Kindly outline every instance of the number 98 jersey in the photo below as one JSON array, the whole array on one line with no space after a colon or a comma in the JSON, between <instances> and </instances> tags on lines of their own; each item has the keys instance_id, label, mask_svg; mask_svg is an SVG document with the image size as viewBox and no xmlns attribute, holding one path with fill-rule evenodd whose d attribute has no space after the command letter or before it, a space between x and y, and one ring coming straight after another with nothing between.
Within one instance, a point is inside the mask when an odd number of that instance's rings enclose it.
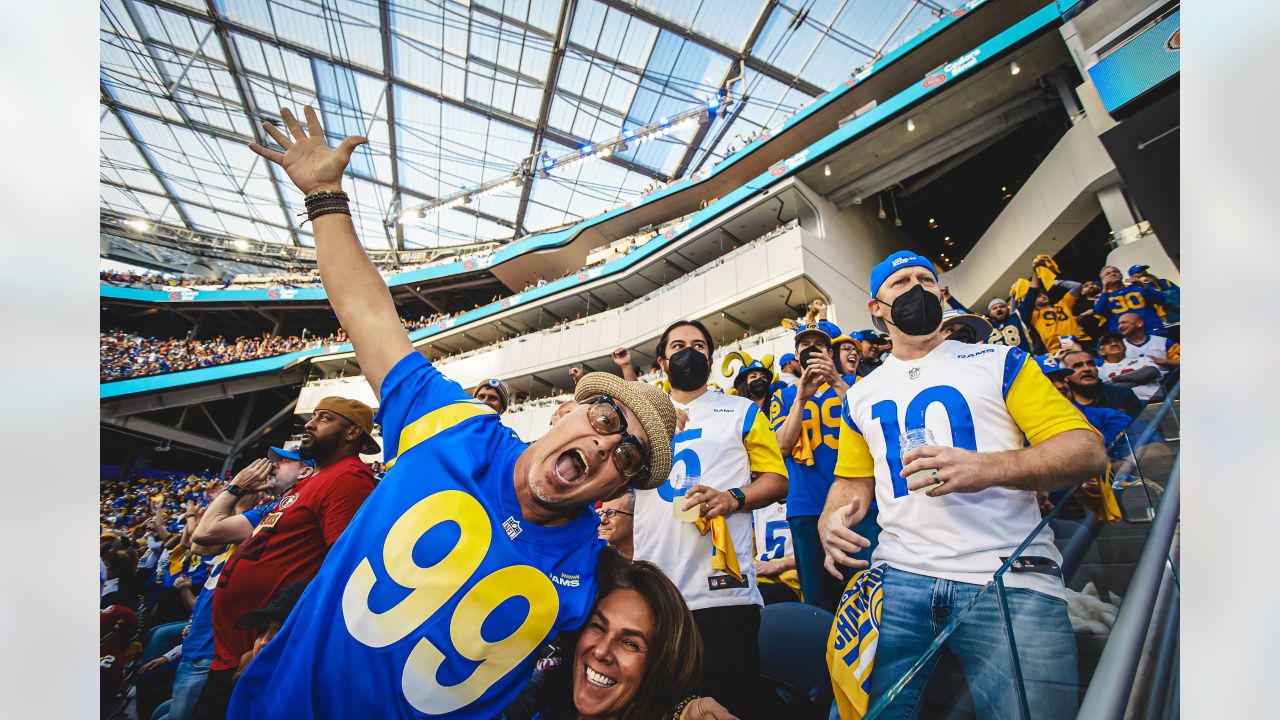
<instances>
[{"instance_id":1,"label":"number 98 jersey","mask_svg":"<svg viewBox=\"0 0 1280 720\"><path fill-rule=\"evenodd\" d=\"M891 355L878 370L862 379L846 395L836 470L839 477L874 477L881 533L872 564L884 563L907 572L974 584L985 584L1004 561L1034 529L1041 519L1034 492L993 486L978 492L935 497L909 492L901 471L900 434L910 429L929 428L937 444L982 452L1010 451L1037 444L1068 429L1093 429L1078 410L1057 391L1025 352L1005 346L944 341L924 358L907 362ZM1062 597L1062 579L1039 573L1006 574L1007 585L1034 589ZM1062 561L1046 526L1023 554Z\"/></svg>"},{"instance_id":2,"label":"number 98 jersey","mask_svg":"<svg viewBox=\"0 0 1280 720\"><path fill-rule=\"evenodd\" d=\"M564 526L543 527L524 520L514 491L514 463L527 446L502 425L495 413L438 372L424 357L414 351L401 360L384 379L379 411L389 471L343 532L276 637L262 649L236 685L228 718L495 718L529 680L535 649L561 632L580 628L595 601L597 556L605 544L596 537L598 520L589 507Z\"/></svg>"}]
</instances>

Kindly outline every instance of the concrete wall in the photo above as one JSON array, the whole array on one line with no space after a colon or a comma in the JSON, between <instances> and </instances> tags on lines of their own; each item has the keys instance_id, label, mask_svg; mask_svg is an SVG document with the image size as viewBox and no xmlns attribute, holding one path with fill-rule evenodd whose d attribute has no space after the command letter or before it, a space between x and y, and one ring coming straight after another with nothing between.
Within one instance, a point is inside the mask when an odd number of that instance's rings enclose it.
<instances>
[{"instance_id":1,"label":"concrete wall","mask_svg":"<svg viewBox=\"0 0 1280 720\"><path fill-rule=\"evenodd\" d=\"M971 307L984 307L987 298L1007 295L1014 280L1030 274L1031 260L1040 253L1055 255L1101 211L1095 192L1118 181L1116 170L1090 123L1081 122L1067 132L957 267L943 274L941 279L960 302Z\"/></svg>"},{"instance_id":2,"label":"concrete wall","mask_svg":"<svg viewBox=\"0 0 1280 720\"><path fill-rule=\"evenodd\" d=\"M841 211L817 192L797 180L796 186L818 211L819 233L824 243L805 245L805 274L830 298L832 309L828 317L845 331L856 331L870 326L870 317L865 305L870 298L869 277L871 268L890 253L905 249L915 249L901 230L877 217L878 206L867 203Z\"/></svg>"}]
</instances>

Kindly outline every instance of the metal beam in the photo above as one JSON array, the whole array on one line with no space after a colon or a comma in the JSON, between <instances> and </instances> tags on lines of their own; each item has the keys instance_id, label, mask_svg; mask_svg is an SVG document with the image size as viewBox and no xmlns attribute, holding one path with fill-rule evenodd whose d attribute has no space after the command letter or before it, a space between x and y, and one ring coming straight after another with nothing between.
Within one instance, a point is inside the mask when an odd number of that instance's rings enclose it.
<instances>
[{"instance_id":1,"label":"metal beam","mask_svg":"<svg viewBox=\"0 0 1280 720\"><path fill-rule=\"evenodd\" d=\"M217 22L229 29L267 44L279 47L307 58L319 60L344 69L376 77L381 75L380 69L362 66L289 41L217 15ZM492 119L498 119L511 125L533 132L537 129L535 122L506 111L471 100L459 100L400 78L394 78L390 81L395 85L444 103ZM137 0L201 22L211 22L209 17L191 9L165 0ZM653 177L659 177L653 170L630 164L615 155L605 160ZM585 140L561 134L554 137L548 133L553 140L574 147L583 144ZM504 226L511 226L510 221L503 221ZM433 199L423 193L415 193ZM385 183L377 183L386 187Z\"/></svg>"},{"instance_id":2,"label":"metal beam","mask_svg":"<svg viewBox=\"0 0 1280 720\"><path fill-rule=\"evenodd\" d=\"M104 103L110 108L117 111L117 118L121 112L146 118L169 125L175 124L171 118L167 118L155 112L124 105L108 95L103 98ZM195 122L191 122L179 127L204 133L229 141L244 144L255 140L254 138L243 136L233 132ZM463 206L458 206L453 209L481 218L502 226L514 228L512 221ZM357 176L361 180L393 191L397 189L387 183L374 177ZM426 193L421 193L414 190L413 194L431 201L439 199ZM153 168L153 174L157 176L162 186L167 187L159 170ZM125 185L124 188L149 194L154 194L148 190ZM270 225L282 229L286 228L259 219L253 221ZM198 207L210 207L185 200L179 202L191 204ZM209 233L202 231L196 231L188 222L188 229L194 232ZM219 213L234 214L222 209L217 209ZM243 214L236 217L246 218ZM126 124L126 129L130 131L132 137L131 131ZM283 211L288 214L287 207ZM124 120L120 118L124 125Z\"/></svg>"},{"instance_id":3,"label":"metal beam","mask_svg":"<svg viewBox=\"0 0 1280 720\"><path fill-rule=\"evenodd\" d=\"M163 189L166 197L174 207L187 230L194 232L195 225L181 204L173 190L151 156L146 146L140 140L127 118L122 115L118 105L106 86L100 82L100 89L106 105L110 108L139 154L144 160L152 174Z\"/></svg>"},{"instance_id":4,"label":"metal beam","mask_svg":"<svg viewBox=\"0 0 1280 720\"><path fill-rule=\"evenodd\" d=\"M237 455L272 429L273 426L291 414L299 399L295 397L266 421L253 431L239 439L234 446L232 452Z\"/></svg>"},{"instance_id":5,"label":"metal beam","mask_svg":"<svg viewBox=\"0 0 1280 720\"><path fill-rule=\"evenodd\" d=\"M206 0L206 6L211 22L217 33L222 49L228 72L233 76L241 102L241 107L250 118L256 143L267 147L267 140L262 129L261 120L264 116L257 109L253 99L253 93L241 68L236 48L229 38L229 31L221 20L214 0ZM261 162L267 164L265 172L272 186L283 214L287 217L289 213L280 184L270 168L270 163L264 159L258 158L254 163ZM295 246L301 246L300 236L291 222L288 230Z\"/></svg>"},{"instance_id":6,"label":"metal beam","mask_svg":"<svg viewBox=\"0 0 1280 720\"><path fill-rule=\"evenodd\" d=\"M563 0L557 24L556 37L552 50L547 75L543 84L543 94L531 143L529 157L533 158L541 149L550 109L555 92L576 4L576 0ZM534 173L530 172L529 176L525 179L515 217L516 234L524 233L524 220L530 197Z\"/></svg>"},{"instance_id":7,"label":"metal beam","mask_svg":"<svg viewBox=\"0 0 1280 720\"><path fill-rule=\"evenodd\" d=\"M387 111L390 168L392 187L400 188L397 145L396 120L394 97L394 89L390 70L392 63L390 4L389 0L379 0L378 3L382 40L383 73L385 100ZM394 246L399 250L406 250L403 223L395 223L394 228L396 237ZM398 189L394 194L395 201L402 207L403 201Z\"/></svg>"},{"instance_id":8,"label":"metal beam","mask_svg":"<svg viewBox=\"0 0 1280 720\"><path fill-rule=\"evenodd\" d=\"M201 411L222 441L226 442L230 442L230 440L224 431L222 431L220 427L207 409L206 404L202 403L197 406ZM185 412L187 408L184 408L184 414ZM252 401L252 396L249 401Z\"/></svg>"},{"instance_id":9,"label":"metal beam","mask_svg":"<svg viewBox=\"0 0 1280 720\"><path fill-rule=\"evenodd\" d=\"M628 3L623 0L598 0L603 4L633 16L667 31L685 38L727 57L738 57L738 51L720 42L695 33L689 28L681 26L673 21L642 8ZM783 84L815 97L823 94L826 91L802 79L797 75L792 75L754 57L748 56L745 61L748 67Z\"/></svg>"},{"instance_id":10,"label":"metal beam","mask_svg":"<svg viewBox=\"0 0 1280 720\"><path fill-rule=\"evenodd\" d=\"M141 413L231 398L258 391L300 384L305 380L310 363L308 359L282 372L264 374L222 382L144 394L120 399L105 400L100 403L100 412L103 419L134 415Z\"/></svg>"},{"instance_id":11,"label":"metal beam","mask_svg":"<svg viewBox=\"0 0 1280 720\"><path fill-rule=\"evenodd\" d=\"M768 0L761 9L738 57L739 62L744 64L749 57L758 38L779 0ZM700 126L687 148L675 173L675 177L683 177L691 162L694 154L701 145L711 126L711 117L708 122ZM723 95L727 90L730 82L735 78L735 72L743 66L730 63L719 86L718 92ZM745 79L743 79L743 96L735 105L735 109L728 121L724 123L720 133L720 138L724 134L741 106L745 104ZM711 155L709 147L707 155Z\"/></svg>"},{"instance_id":12,"label":"metal beam","mask_svg":"<svg viewBox=\"0 0 1280 720\"><path fill-rule=\"evenodd\" d=\"M230 443L223 442L204 436L178 429L167 424L135 416L126 417L104 418L102 423L111 427L182 444L221 456L231 451Z\"/></svg>"}]
</instances>

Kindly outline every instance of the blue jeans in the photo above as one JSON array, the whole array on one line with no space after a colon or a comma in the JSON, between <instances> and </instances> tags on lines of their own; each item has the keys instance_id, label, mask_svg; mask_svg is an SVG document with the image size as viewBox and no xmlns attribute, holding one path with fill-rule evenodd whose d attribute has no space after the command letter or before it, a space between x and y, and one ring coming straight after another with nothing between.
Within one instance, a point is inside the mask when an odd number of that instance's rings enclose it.
<instances>
[{"instance_id":1,"label":"blue jeans","mask_svg":"<svg viewBox=\"0 0 1280 720\"><path fill-rule=\"evenodd\" d=\"M172 697L167 716L160 716L165 720L188 720L192 714L208 675L211 658L203 658L192 661L182 658L176 670L173 684Z\"/></svg>"},{"instance_id":2,"label":"blue jeans","mask_svg":"<svg viewBox=\"0 0 1280 720\"><path fill-rule=\"evenodd\" d=\"M161 656L171 650L182 642L181 634L188 621L184 620L157 626L151 630L143 653L140 658L139 662L144 663Z\"/></svg>"},{"instance_id":3,"label":"blue jeans","mask_svg":"<svg viewBox=\"0 0 1280 720\"><path fill-rule=\"evenodd\" d=\"M788 519L799 579L805 602L834 613L845 583L835 579L824 567L824 551L818 534L818 516L799 516ZM872 507L853 530L870 541L871 545L858 553L853 557L869 562L879 536L878 511ZM842 567L846 583L854 570Z\"/></svg>"},{"instance_id":4,"label":"blue jeans","mask_svg":"<svg viewBox=\"0 0 1280 720\"><path fill-rule=\"evenodd\" d=\"M922 657L937 634L972 601L983 586L940 579L888 568L884 575L884 601L870 688L871 703L875 702ZM1076 645L1064 601L1029 589L1007 588L1007 596L1014 640L1032 719L1075 719L1078 702ZM947 640L945 647L960 661L979 718L1020 718L1020 705L1008 642L994 586L982 596ZM878 718L914 718L919 715L921 698L941 655L935 654Z\"/></svg>"}]
</instances>

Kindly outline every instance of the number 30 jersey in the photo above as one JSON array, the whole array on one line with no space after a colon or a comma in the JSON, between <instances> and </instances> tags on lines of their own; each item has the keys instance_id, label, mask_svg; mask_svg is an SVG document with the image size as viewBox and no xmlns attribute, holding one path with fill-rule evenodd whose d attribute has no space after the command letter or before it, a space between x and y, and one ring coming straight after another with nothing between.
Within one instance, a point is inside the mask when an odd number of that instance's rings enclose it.
<instances>
[{"instance_id":1,"label":"number 30 jersey","mask_svg":"<svg viewBox=\"0 0 1280 720\"><path fill-rule=\"evenodd\" d=\"M1079 429L1094 431L1077 409L1057 391L1025 352L1005 346L944 341L925 357L909 362L890 356L879 369L851 388L846 395L836 472L840 477L874 477L881 533L872 564L884 563L907 572L974 584L985 584L1041 520L1034 492L1000 487L935 497L909 492L902 471L899 435L909 429L929 428L937 444L982 452L1010 451L1037 444L1064 431ZM1062 597L1062 579L1037 572L1006 573L1007 585L1034 589ZM1024 552L1026 557L1041 557L1062 562L1047 526Z\"/></svg>"},{"instance_id":2,"label":"number 30 jersey","mask_svg":"<svg viewBox=\"0 0 1280 720\"><path fill-rule=\"evenodd\" d=\"M596 557L605 544L596 538L597 518L589 508L566 525L545 528L523 519L513 484L515 460L527 446L501 424L496 414L442 375L416 351L403 358L384 379L379 413L389 470L336 543L276 637L253 660L235 687L228 718L495 718L531 677L534 650L561 632L580 628L594 603Z\"/></svg>"}]
</instances>

